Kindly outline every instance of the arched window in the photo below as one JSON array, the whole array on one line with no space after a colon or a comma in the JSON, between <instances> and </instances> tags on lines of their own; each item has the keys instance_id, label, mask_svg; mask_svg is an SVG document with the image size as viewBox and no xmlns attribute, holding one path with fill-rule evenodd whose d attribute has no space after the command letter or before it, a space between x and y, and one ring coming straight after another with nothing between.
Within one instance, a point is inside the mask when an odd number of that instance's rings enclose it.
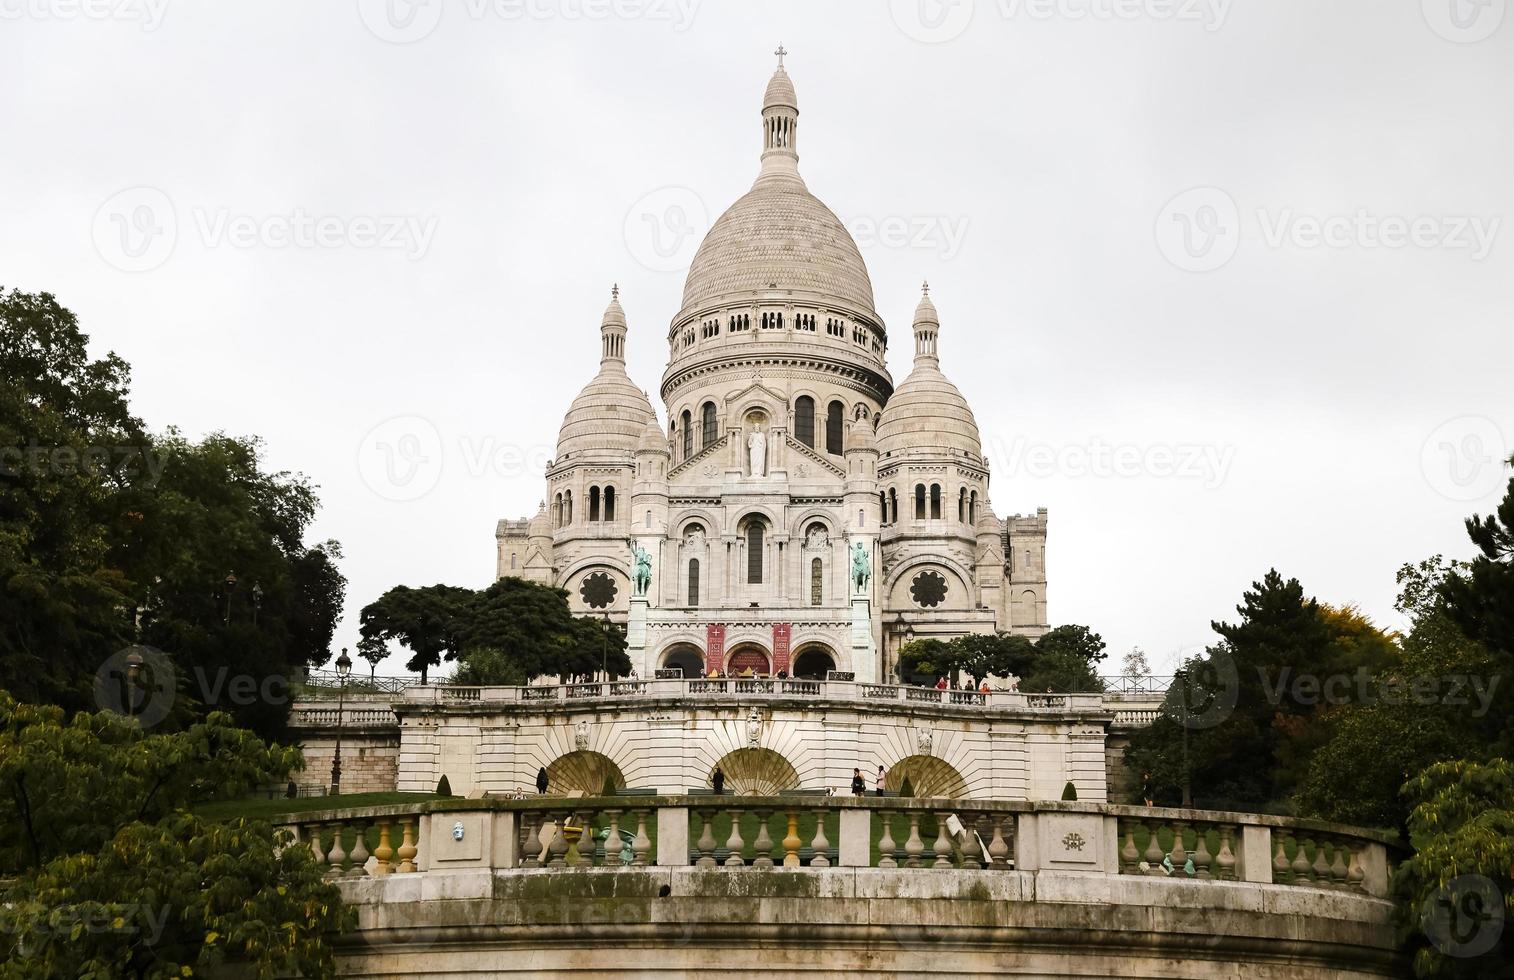
<instances>
[{"instance_id":1,"label":"arched window","mask_svg":"<svg viewBox=\"0 0 1514 980\"><path fill-rule=\"evenodd\" d=\"M517 566L517 555L513 552L510 557L510 567L513 571Z\"/></svg>"},{"instance_id":2,"label":"arched window","mask_svg":"<svg viewBox=\"0 0 1514 980\"><path fill-rule=\"evenodd\" d=\"M977 494L975 490L971 492L969 500L969 522L975 526L977 522L976 507L977 509Z\"/></svg>"},{"instance_id":3,"label":"arched window","mask_svg":"<svg viewBox=\"0 0 1514 980\"><path fill-rule=\"evenodd\" d=\"M615 520L615 490L613 486L606 486L603 492L603 519L607 522L611 522Z\"/></svg>"},{"instance_id":4,"label":"arched window","mask_svg":"<svg viewBox=\"0 0 1514 980\"><path fill-rule=\"evenodd\" d=\"M915 501L915 520L925 520L925 488L923 484L917 484L914 491Z\"/></svg>"},{"instance_id":5,"label":"arched window","mask_svg":"<svg viewBox=\"0 0 1514 980\"><path fill-rule=\"evenodd\" d=\"M967 490L964 486L959 493L958 522L967 522Z\"/></svg>"},{"instance_id":6,"label":"arched window","mask_svg":"<svg viewBox=\"0 0 1514 980\"><path fill-rule=\"evenodd\" d=\"M700 563L698 559L690 559L688 566L688 606L698 607L700 599Z\"/></svg>"},{"instance_id":7,"label":"arched window","mask_svg":"<svg viewBox=\"0 0 1514 980\"><path fill-rule=\"evenodd\" d=\"M811 606L820 606L822 602L823 582L823 560L817 557L812 560L811 565L810 587L811 593Z\"/></svg>"},{"instance_id":8,"label":"arched window","mask_svg":"<svg viewBox=\"0 0 1514 980\"><path fill-rule=\"evenodd\" d=\"M941 519L942 513L942 492L939 484L931 484L931 519Z\"/></svg>"},{"instance_id":9,"label":"arched window","mask_svg":"<svg viewBox=\"0 0 1514 980\"><path fill-rule=\"evenodd\" d=\"M705 448L711 445L716 441L717 433L716 410L715 405L711 402L706 402L702 409L702 429L701 448Z\"/></svg>"},{"instance_id":10,"label":"arched window","mask_svg":"<svg viewBox=\"0 0 1514 980\"><path fill-rule=\"evenodd\" d=\"M897 493L895 489L891 487L888 492L889 500L889 506L888 510L890 523L894 523L898 521L897 499Z\"/></svg>"},{"instance_id":11,"label":"arched window","mask_svg":"<svg viewBox=\"0 0 1514 980\"><path fill-rule=\"evenodd\" d=\"M888 500L886 491L880 491L880 521L883 525L888 523Z\"/></svg>"},{"instance_id":12,"label":"arched window","mask_svg":"<svg viewBox=\"0 0 1514 980\"><path fill-rule=\"evenodd\" d=\"M563 523L563 494L559 492L555 497L552 512L552 521L554 526L561 527Z\"/></svg>"},{"instance_id":13,"label":"arched window","mask_svg":"<svg viewBox=\"0 0 1514 980\"><path fill-rule=\"evenodd\" d=\"M592 523L600 521L600 487L594 486L589 489L589 506L588 521Z\"/></svg>"},{"instance_id":14,"label":"arched window","mask_svg":"<svg viewBox=\"0 0 1514 980\"><path fill-rule=\"evenodd\" d=\"M828 405L826 423L826 452L833 455L843 455L843 438L842 434L845 409L842 403L838 401L833 401Z\"/></svg>"},{"instance_id":15,"label":"arched window","mask_svg":"<svg viewBox=\"0 0 1514 980\"><path fill-rule=\"evenodd\" d=\"M690 411L686 410L681 414L682 438L682 458L686 460L693 454L693 436L692 417Z\"/></svg>"},{"instance_id":16,"label":"arched window","mask_svg":"<svg viewBox=\"0 0 1514 980\"><path fill-rule=\"evenodd\" d=\"M800 396L795 403L795 410L794 429L796 438L804 445L811 448L815 448L815 409L814 400L808 396Z\"/></svg>"},{"instance_id":17,"label":"arched window","mask_svg":"<svg viewBox=\"0 0 1514 980\"><path fill-rule=\"evenodd\" d=\"M761 584L763 580L765 526L761 520L753 519L748 522L746 529L747 563L747 584Z\"/></svg>"},{"instance_id":18,"label":"arched window","mask_svg":"<svg viewBox=\"0 0 1514 980\"><path fill-rule=\"evenodd\" d=\"M573 520L573 505L571 491L564 491L564 504L565 508L564 525L572 524Z\"/></svg>"}]
</instances>

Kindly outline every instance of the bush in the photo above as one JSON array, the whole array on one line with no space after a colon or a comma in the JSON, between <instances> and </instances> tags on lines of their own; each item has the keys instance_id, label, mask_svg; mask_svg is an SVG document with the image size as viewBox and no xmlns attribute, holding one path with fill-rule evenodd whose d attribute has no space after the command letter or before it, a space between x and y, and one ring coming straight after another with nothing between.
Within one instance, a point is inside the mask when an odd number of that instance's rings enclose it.
<instances>
[{"instance_id":1,"label":"bush","mask_svg":"<svg viewBox=\"0 0 1514 980\"><path fill-rule=\"evenodd\" d=\"M600 795L605 796L614 796L618 792L612 775L606 774L603 784L600 791Z\"/></svg>"},{"instance_id":2,"label":"bush","mask_svg":"<svg viewBox=\"0 0 1514 980\"><path fill-rule=\"evenodd\" d=\"M1078 797L1075 785L1069 780L1064 787L1061 797L1062 801L1077 801Z\"/></svg>"},{"instance_id":3,"label":"bush","mask_svg":"<svg viewBox=\"0 0 1514 980\"><path fill-rule=\"evenodd\" d=\"M453 796L448 778L444 773L439 780L435 790L437 797L449 797Z\"/></svg>"},{"instance_id":4,"label":"bush","mask_svg":"<svg viewBox=\"0 0 1514 980\"><path fill-rule=\"evenodd\" d=\"M912 798L914 794L912 783L909 777L905 775L899 790L899 796L903 798Z\"/></svg>"}]
</instances>

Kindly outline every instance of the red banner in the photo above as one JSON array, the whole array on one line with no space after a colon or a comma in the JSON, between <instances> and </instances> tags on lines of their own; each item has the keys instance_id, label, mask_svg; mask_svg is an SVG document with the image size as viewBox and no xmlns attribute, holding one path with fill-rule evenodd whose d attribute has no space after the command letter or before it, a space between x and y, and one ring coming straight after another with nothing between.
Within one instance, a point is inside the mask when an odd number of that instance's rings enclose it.
<instances>
[{"instance_id":1,"label":"red banner","mask_svg":"<svg viewBox=\"0 0 1514 980\"><path fill-rule=\"evenodd\" d=\"M781 671L787 673L790 669L790 645L792 629L791 624L782 623L773 625L773 670L775 674Z\"/></svg>"},{"instance_id":2,"label":"red banner","mask_svg":"<svg viewBox=\"0 0 1514 980\"><path fill-rule=\"evenodd\" d=\"M708 624L707 629L707 639L704 671L707 675L712 669L722 668L724 661L725 629L724 624Z\"/></svg>"}]
</instances>

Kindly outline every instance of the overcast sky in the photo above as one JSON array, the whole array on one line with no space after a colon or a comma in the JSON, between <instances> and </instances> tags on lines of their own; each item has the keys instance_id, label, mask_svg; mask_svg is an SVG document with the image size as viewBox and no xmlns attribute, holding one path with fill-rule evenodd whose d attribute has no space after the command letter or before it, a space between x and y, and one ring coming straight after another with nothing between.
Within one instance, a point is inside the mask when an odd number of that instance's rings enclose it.
<instances>
[{"instance_id":1,"label":"overcast sky","mask_svg":"<svg viewBox=\"0 0 1514 980\"><path fill-rule=\"evenodd\" d=\"M535 513L563 411L597 368L599 316L616 281L629 319L629 371L654 401L688 260L708 224L750 185L758 167L760 99L781 40L799 97L801 169L811 189L852 228L870 269L896 384L910 369L910 315L925 277L941 315L942 368L974 406L992 468L992 503L1000 516L1049 508L1050 621L1092 625L1117 655L1139 644L1160 671L1211 641L1210 620L1230 617L1243 589L1274 565L1326 602L1357 604L1379 624L1396 627L1394 570L1431 554L1467 555L1462 518L1497 502L1514 432L1514 19L1499 0L895 0L889 3L632 0L229 2L166 0L0 0L0 284L52 293L78 314L97 354L114 349L134 367L133 407L152 426L261 435L270 468L304 471L322 488L315 537L341 540L350 588L337 646L356 644L356 611L395 583L485 586L494 572L494 521Z\"/></svg>"}]
</instances>

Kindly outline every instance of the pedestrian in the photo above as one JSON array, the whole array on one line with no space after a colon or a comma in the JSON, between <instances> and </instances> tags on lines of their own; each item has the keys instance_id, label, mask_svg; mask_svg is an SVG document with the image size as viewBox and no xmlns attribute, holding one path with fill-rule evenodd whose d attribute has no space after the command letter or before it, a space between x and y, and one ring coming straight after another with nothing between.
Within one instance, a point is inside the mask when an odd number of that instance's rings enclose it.
<instances>
[{"instance_id":1,"label":"pedestrian","mask_svg":"<svg viewBox=\"0 0 1514 980\"><path fill-rule=\"evenodd\" d=\"M723 794L725 779L725 775L718 765L713 770L711 781L714 794L718 796Z\"/></svg>"},{"instance_id":2,"label":"pedestrian","mask_svg":"<svg viewBox=\"0 0 1514 980\"><path fill-rule=\"evenodd\" d=\"M948 683L946 677L944 676L939 677L935 689L944 691L948 689Z\"/></svg>"},{"instance_id":3,"label":"pedestrian","mask_svg":"<svg viewBox=\"0 0 1514 980\"><path fill-rule=\"evenodd\" d=\"M982 683L980 689L980 693L989 694L991 690L989 685L986 679Z\"/></svg>"},{"instance_id":4,"label":"pedestrian","mask_svg":"<svg viewBox=\"0 0 1514 980\"><path fill-rule=\"evenodd\" d=\"M549 781L547 770L544 767L540 767L536 779L536 786L538 794L545 795L548 789Z\"/></svg>"},{"instance_id":5,"label":"pedestrian","mask_svg":"<svg viewBox=\"0 0 1514 980\"><path fill-rule=\"evenodd\" d=\"M1151 774L1147 772L1142 774L1142 787L1141 794L1146 806L1153 807L1153 795Z\"/></svg>"},{"instance_id":6,"label":"pedestrian","mask_svg":"<svg viewBox=\"0 0 1514 980\"><path fill-rule=\"evenodd\" d=\"M854 772L851 783L852 794L859 797L865 795L865 782L859 768L854 768Z\"/></svg>"},{"instance_id":7,"label":"pedestrian","mask_svg":"<svg viewBox=\"0 0 1514 980\"><path fill-rule=\"evenodd\" d=\"M886 776L884 768L881 764L878 767L875 779L875 789L877 797L883 797L885 794L885 786Z\"/></svg>"}]
</instances>

